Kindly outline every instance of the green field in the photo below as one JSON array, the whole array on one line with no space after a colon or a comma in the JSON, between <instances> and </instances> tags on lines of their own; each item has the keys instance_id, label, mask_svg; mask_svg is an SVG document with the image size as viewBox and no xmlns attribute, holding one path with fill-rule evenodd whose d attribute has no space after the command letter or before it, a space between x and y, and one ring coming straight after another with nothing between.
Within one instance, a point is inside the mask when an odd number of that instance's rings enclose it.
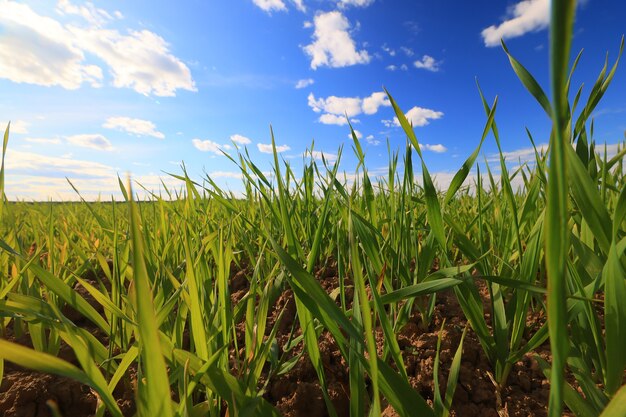
<instances>
[{"instance_id":1,"label":"green field","mask_svg":"<svg viewBox=\"0 0 626 417\"><path fill-rule=\"evenodd\" d=\"M390 94L389 98L407 137L406 149L389 152L388 174L375 177L368 175L363 151L353 131L352 150L340 149L337 162L309 160L298 173L274 151L273 175L268 176L243 152L232 158L242 172L245 194L242 198L219 189L209 177L198 183L182 173L178 189L165 188L145 201L132 201L140 185L120 179L123 201L32 203L0 200L0 380L32 370L65 377L90 387L94 414L117 416L381 415L426 416L469 415L455 402L460 388L472 395L472 387L463 380L469 346L485 364L490 398L485 401L496 415L508 416L511 379L520 380L521 363L535 363L537 375L549 382L549 398L543 398L543 415L626 416L626 183L623 163L626 147L610 154L594 142L592 114L611 81L619 62L605 64L597 79L589 81L586 93L569 82L580 56L570 57L574 2L554 1L551 31L551 90L546 93L522 64L509 54L512 69L553 122L548 149L534 147L539 142L528 131L528 145L536 148L535 159L519 165L504 159L497 127L497 99L480 96L485 110L484 134L473 139L476 149L458 170L447 189L439 190L423 161L418 138ZM431 387L417 389L420 361L415 342L422 333L435 334L428 370ZM339 168L342 152L354 152L360 162L349 181ZM496 140L501 160L490 167L480 154L483 142ZM279 396L279 382L310 396L306 405L287 394ZM51 415L77 415L58 398L48 404ZM4 154L11 145L9 127L4 136L0 192L4 189ZM458 317L445 316L454 307Z\"/></svg>"}]
</instances>

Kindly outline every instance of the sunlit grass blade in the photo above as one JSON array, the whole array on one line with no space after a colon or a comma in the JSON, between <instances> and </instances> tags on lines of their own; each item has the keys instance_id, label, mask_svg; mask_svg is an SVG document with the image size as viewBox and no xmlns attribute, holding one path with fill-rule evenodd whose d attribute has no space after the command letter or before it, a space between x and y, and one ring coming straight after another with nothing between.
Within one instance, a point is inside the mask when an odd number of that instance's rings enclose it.
<instances>
[{"instance_id":1,"label":"sunlit grass blade","mask_svg":"<svg viewBox=\"0 0 626 417\"><path fill-rule=\"evenodd\" d=\"M2 155L1 163L0 168L0 219L3 219L3 213L5 202L5 191L4 193L5 185L5 159L6 151L8 144L10 125L10 121L6 128L3 136Z\"/></svg>"},{"instance_id":2,"label":"sunlit grass blade","mask_svg":"<svg viewBox=\"0 0 626 417\"><path fill-rule=\"evenodd\" d=\"M439 417L449 417L455 391L457 386L461 366L461 362L464 340L468 330L467 325L464 329L456 351L451 364L447 380L445 395L443 399L441 398L438 375L439 365L439 356L440 352L442 335L445 324L445 319L438 336L437 347L437 351L435 359L434 372L433 378L435 387L434 398L434 406L435 414Z\"/></svg>"},{"instance_id":3,"label":"sunlit grass blade","mask_svg":"<svg viewBox=\"0 0 626 417\"><path fill-rule=\"evenodd\" d=\"M536 80L524 66L511 55L504 41L500 41L502 46L509 59L511 65L514 71L522 83L538 102L550 118L552 116L553 110L551 107L550 102L546 94ZM568 56L569 54L569 48L568 50Z\"/></svg>"},{"instance_id":4,"label":"sunlit grass blade","mask_svg":"<svg viewBox=\"0 0 626 417\"><path fill-rule=\"evenodd\" d=\"M591 230L603 252L607 254L611 241L611 219L606 207L602 200L597 188L594 184L587 171L571 146L567 145L564 149L568 167L568 175L572 196L585 220L589 225Z\"/></svg>"},{"instance_id":5,"label":"sunlit grass blade","mask_svg":"<svg viewBox=\"0 0 626 417\"><path fill-rule=\"evenodd\" d=\"M454 196L465 180L474 164L484 141L492 127L496 110L498 98L496 96L489 112L486 124L482 134L480 142L472 154L467 159L459 170L454 176L446 193L443 205L446 206Z\"/></svg>"},{"instance_id":6,"label":"sunlit grass blade","mask_svg":"<svg viewBox=\"0 0 626 417\"><path fill-rule=\"evenodd\" d=\"M145 382L139 383L139 402L138 407L140 412L155 416L172 416L172 407L171 402L169 380L161 348L153 303L152 291L144 256L143 237L141 226L141 218L136 204L133 199L132 188L129 181L128 190L130 198L130 220L133 263L133 281L135 288L135 296L133 302L136 309L138 325L136 331L136 336L138 340L141 360L141 368L145 377Z\"/></svg>"},{"instance_id":7,"label":"sunlit grass blade","mask_svg":"<svg viewBox=\"0 0 626 417\"><path fill-rule=\"evenodd\" d=\"M624 385L615 395L611 401L603 411L600 417L626 417L626 385Z\"/></svg>"},{"instance_id":8,"label":"sunlit grass blade","mask_svg":"<svg viewBox=\"0 0 626 417\"><path fill-rule=\"evenodd\" d=\"M236 404L236 408L230 411L239 415L244 415L253 411L254 413L248 415L271 416L279 417L280 415L267 401L260 397L249 396L246 392L242 382L228 373L217 367L217 357L212 357L208 361L204 361L191 353L183 350L175 349L173 355L177 363L181 365L187 365L192 375L199 375L199 381L206 385L224 399L228 401L232 404ZM216 356L222 353L216 352Z\"/></svg>"},{"instance_id":9,"label":"sunlit grass blade","mask_svg":"<svg viewBox=\"0 0 626 417\"><path fill-rule=\"evenodd\" d=\"M622 261L626 245L626 237L619 242L614 241L610 248L607 261L603 271L603 276L605 283L605 320L606 342L606 390L610 396L616 392L622 383L626 364L626 329L626 285L626 271L623 266Z\"/></svg>"}]
</instances>

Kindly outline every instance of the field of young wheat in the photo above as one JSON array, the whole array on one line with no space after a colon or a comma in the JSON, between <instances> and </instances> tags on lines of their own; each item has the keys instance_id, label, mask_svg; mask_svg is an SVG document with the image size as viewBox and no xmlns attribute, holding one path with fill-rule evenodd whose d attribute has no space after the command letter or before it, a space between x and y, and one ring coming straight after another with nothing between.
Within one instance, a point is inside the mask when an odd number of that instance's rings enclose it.
<instances>
[{"instance_id":1,"label":"field of young wheat","mask_svg":"<svg viewBox=\"0 0 626 417\"><path fill-rule=\"evenodd\" d=\"M611 154L594 142L592 115L615 73L624 42L613 65L606 64L587 92L569 84L580 56L570 60L574 2L554 2L551 29L551 92L546 92L502 44L515 74L553 122L550 137L537 139L528 131L529 146L535 147L535 159L518 164L503 157L497 125L497 100L479 95L485 112L484 132L446 190L438 189L422 157L419 141L396 100L388 96L407 138L405 150L390 151L387 175L368 176L366 156L353 130L352 150L360 162L350 182L339 168L342 148L336 161L309 159L298 173L274 151L273 173L267 176L244 151L231 159L241 170L245 191L243 198L223 191L207 176L200 184L183 172L178 189L166 188L146 201L135 201L132 181L119 180L124 201L32 203L0 200L0 416L377 416L626 416L626 187L623 145ZM501 160L492 167L480 158L483 142L496 140ZM4 136L0 190L4 196L4 156L10 143L8 127ZM535 145L550 141L547 150Z\"/></svg>"}]
</instances>

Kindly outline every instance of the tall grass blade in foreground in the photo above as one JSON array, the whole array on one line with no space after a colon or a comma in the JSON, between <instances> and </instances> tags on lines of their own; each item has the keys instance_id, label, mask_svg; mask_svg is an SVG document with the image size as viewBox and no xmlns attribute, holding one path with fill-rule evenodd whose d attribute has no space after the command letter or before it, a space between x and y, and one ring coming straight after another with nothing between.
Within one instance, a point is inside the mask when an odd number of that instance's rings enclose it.
<instances>
[{"instance_id":1,"label":"tall grass blade in foreground","mask_svg":"<svg viewBox=\"0 0 626 417\"><path fill-rule=\"evenodd\" d=\"M552 357L552 369L550 381L549 417L559 417L562 413L564 372L569 346L567 331L565 266L568 252L568 197L565 147L569 146L568 123L568 101L566 85L568 70L573 23L576 4L576 0L553 0L551 7L550 42L550 76L552 92L552 112L553 126L550 141L550 160L548 176L546 218L544 234L548 283L548 324Z\"/></svg>"},{"instance_id":2,"label":"tall grass blade in foreground","mask_svg":"<svg viewBox=\"0 0 626 417\"><path fill-rule=\"evenodd\" d=\"M145 380L138 381L138 407L140 414L165 417L172 416L172 408L168 375L162 353L158 327L156 321L151 287L145 260L143 237L141 226L141 215L133 196L132 187L129 180L128 186L132 250L133 262L134 305L136 309L137 319L136 335L139 345L142 373Z\"/></svg>"}]
</instances>

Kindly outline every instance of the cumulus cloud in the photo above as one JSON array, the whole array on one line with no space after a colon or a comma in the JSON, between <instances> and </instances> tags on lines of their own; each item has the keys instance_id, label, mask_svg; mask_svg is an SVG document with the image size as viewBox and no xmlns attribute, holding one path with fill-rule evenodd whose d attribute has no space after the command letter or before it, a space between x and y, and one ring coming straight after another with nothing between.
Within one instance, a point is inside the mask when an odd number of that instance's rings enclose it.
<instances>
[{"instance_id":1,"label":"cumulus cloud","mask_svg":"<svg viewBox=\"0 0 626 417\"><path fill-rule=\"evenodd\" d=\"M316 99L313 93L308 94L308 104L316 113L325 112L339 115L346 114L350 117L360 114L362 110L361 104L363 100L358 97L344 97L330 96L326 98L322 98Z\"/></svg>"},{"instance_id":2,"label":"cumulus cloud","mask_svg":"<svg viewBox=\"0 0 626 417\"><path fill-rule=\"evenodd\" d=\"M428 55L424 55L421 60L417 60L413 63L416 68L423 69L430 71L435 72L439 71L441 62L436 60L432 57Z\"/></svg>"},{"instance_id":3,"label":"cumulus cloud","mask_svg":"<svg viewBox=\"0 0 626 417\"><path fill-rule=\"evenodd\" d=\"M68 142L74 145L98 150L107 151L112 151L113 147L111 143L107 138L100 134L78 134L80 135L67 136L66 139Z\"/></svg>"},{"instance_id":4,"label":"cumulus cloud","mask_svg":"<svg viewBox=\"0 0 626 417\"><path fill-rule=\"evenodd\" d=\"M168 44L162 37L148 30L130 31L128 35L123 35L116 30L111 30L92 28L86 29L71 27L71 32L75 35L77 44L84 50L94 54L106 63L113 78L113 85L118 88L130 88L143 95L170 96L175 96L177 88L191 91L197 91L189 69L181 60L170 53Z\"/></svg>"},{"instance_id":5,"label":"cumulus cloud","mask_svg":"<svg viewBox=\"0 0 626 417\"><path fill-rule=\"evenodd\" d=\"M362 104L362 108L364 113L369 115L374 114L378 111L379 107L384 106L391 106L390 102L387 96L384 92L373 92L370 96L363 99Z\"/></svg>"},{"instance_id":6,"label":"cumulus cloud","mask_svg":"<svg viewBox=\"0 0 626 417\"><path fill-rule=\"evenodd\" d=\"M313 84L314 82L315 81L311 78L307 78L309 79L304 79L298 80L295 86L296 89L300 89L305 88Z\"/></svg>"},{"instance_id":7,"label":"cumulus cloud","mask_svg":"<svg viewBox=\"0 0 626 417\"><path fill-rule=\"evenodd\" d=\"M550 18L550 0L523 0L508 9L508 18L503 22L498 25L493 25L486 28L481 32L485 46L490 47L499 45L501 39L507 39L521 36L529 32L541 30L548 27Z\"/></svg>"},{"instance_id":8,"label":"cumulus cloud","mask_svg":"<svg viewBox=\"0 0 626 417\"><path fill-rule=\"evenodd\" d=\"M447 149L444 145L440 144L433 144L435 145L427 144L420 144L420 149L430 151L437 153L444 153L448 150Z\"/></svg>"},{"instance_id":9,"label":"cumulus cloud","mask_svg":"<svg viewBox=\"0 0 626 417\"><path fill-rule=\"evenodd\" d=\"M30 124L22 120L15 120L11 121L10 134L28 134L28 125ZM0 134L3 135L5 130L8 125L9 121L0 122ZM2 65L0 62L0 66Z\"/></svg>"},{"instance_id":10,"label":"cumulus cloud","mask_svg":"<svg viewBox=\"0 0 626 417\"><path fill-rule=\"evenodd\" d=\"M330 12L317 14L314 19L314 27L313 42L304 47L304 51L311 59L311 68L316 69L322 66L327 66L333 68L350 66L358 64L366 64L372 59L366 50L357 51L355 43L348 31L350 28L350 24L340 11L332 11Z\"/></svg>"},{"instance_id":11,"label":"cumulus cloud","mask_svg":"<svg viewBox=\"0 0 626 417\"><path fill-rule=\"evenodd\" d=\"M147 120L125 117L109 117L103 125L104 128L115 129L139 136L150 136L161 139L165 137L163 133L156 130L156 125L152 122Z\"/></svg>"},{"instance_id":12,"label":"cumulus cloud","mask_svg":"<svg viewBox=\"0 0 626 417\"><path fill-rule=\"evenodd\" d=\"M270 144L265 144L259 143L257 144L258 150L262 153L266 153L270 154L273 153L272 145ZM287 151L291 149L288 145L278 145L280 146L276 146L276 150L278 154L279 153Z\"/></svg>"},{"instance_id":13,"label":"cumulus cloud","mask_svg":"<svg viewBox=\"0 0 626 417\"><path fill-rule=\"evenodd\" d=\"M344 116L326 113L321 115L318 120L320 123L330 125L337 125L341 126L349 124L348 123L348 119ZM354 121L355 120L350 121L353 123Z\"/></svg>"},{"instance_id":14,"label":"cumulus cloud","mask_svg":"<svg viewBox=\"0 0 626 417\"><path fill-rule=\"evenodd\" d=\"M318 120L324 124L330 124L343 125L347 124L346 115L351 119L351 122L358 122L358 120L352 118L363 113L368 115L375 114L381 106L390 106L390 102L384 92L374 92L369 96L364 98L356 97L344 97L330 96L326 98L315 98L314 94L310 93L308 97L308 105L317 113L323 113Z\"/></svg>"},{"instance_id":15,"label":"cumulus cloud","mask_svg":"<svg viewBox=\"0 0 626 417\"><path fill-rule=\"evenodd\" d=\"M0 39L0 77L19 83L26 83L44 86L59 86L66 89L76 89L85 84L101 88L104 78L102 65L87 62L86 53L93 55L106 65L111 76L113 86L120 88L131 88L143 95L174 96L178 89L197 91L188 67L170 52L169 46L163 38L148 30L129 30L125 35L116 30L106 29L104 25L112 18L107 12L92 5L74 6L68 1L61 1L57 7L59 13L77 16L87 24L79 27L70 23L62 24L53 18L37 14L29 5L2 0L0 10L0 25L3 29Z\"/></svg>"},{"instance_id":16,"label":"cumulus cloud","mask_svg":"<svg viewBox=\"0 0 626 417\"><path fill-rule=\"evenodd\" d=\"M241 145L247 145L253 142L248 138L244 136L237 134L235 134L230 136L230 139L234 142Z\"/></svg>"},{"instance_id":17,"label":"cumulus cloud","mask_svg":"<svg viewBox=\"0 0 626 417\"><path fill-rule=\"evenodd\" d=\"M410 123L415 127L421 127L429 124L430 120L440 119L445 114L442 112L433 110L416 106L413 106L405 115ZM388 127L395 126L401 126L398 120L395 116L393 120L382 120L383 124Z\"/></svg>"},{"instance_id":18,"label":"cumulus cloud","mask_svg":"<svg viewBox=\"0 0 626 417\"><path fill-rule=\"evenodd\" d=\"M254 4L261 9L266 12L279 11L286 11L287 9L285 3L281 0L253 0Z\"/></svg>"},{"instance_id":19,"label":"cumulus cloud","mask_svg":"<svg viewBox=\"0 0 626 417\"><path fill-rule=\"evenodd\" d=\"M68 29L52 18L42 16L36 13L27 5L15 2L3 1L0 8L0 27L4 28L0 36L0 77L18 83L25 83L46 86L60 86L66 89L78 89L84 82L96 87L100 86L103 77L101 68L95 65L84 64L84 52L76 46L72 35Z\"/></svg>"},{"instance_id":20,"label":"cumulus cloud","mask_svg":"<svg viewBox=\"0 0 626 417\"><path fill-rule=\"evenodd\" d=\"M195 138L191 140L195 148L203 152L208 152L212 153L216 155L223 155L222 150L227 150L231 148L230 145L221 145L216 142L209 140L204 140Z\"/></svg>"}]
</instances>

